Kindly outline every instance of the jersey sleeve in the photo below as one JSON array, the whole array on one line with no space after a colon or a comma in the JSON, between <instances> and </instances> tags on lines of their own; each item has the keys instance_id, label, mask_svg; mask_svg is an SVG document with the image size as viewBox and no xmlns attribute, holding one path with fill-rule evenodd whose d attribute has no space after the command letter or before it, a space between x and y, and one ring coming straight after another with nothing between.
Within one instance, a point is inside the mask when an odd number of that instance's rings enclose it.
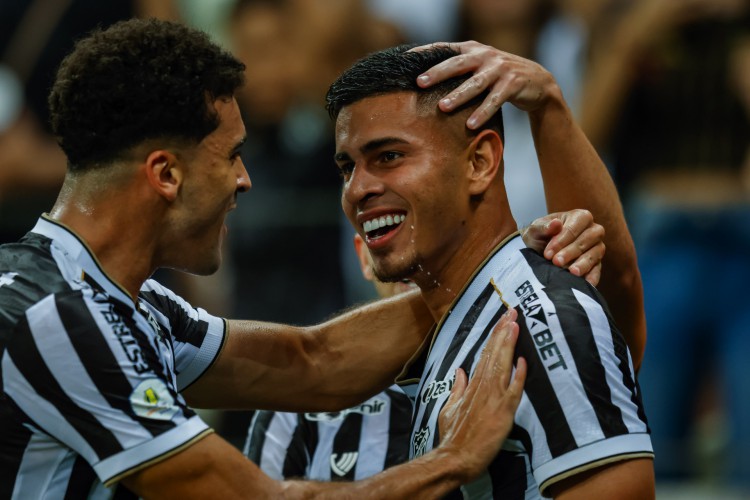
<instances>
[{"instance_id":1,"label":"jersey sleeve","mask_svg":"<svg viewBox=\"0 0 750 500\"><path fill-rule=\"evenodd\" d=\"M563 478L607 463L639 457L653 457L653 452L648 427L628 350L623 338L611 320L604 302L593 287L566 273L555 280L545 281L528 280L516 289L511 304L519 310L520 333L516 353L524 356L528 364L528 375L521 404L516 414L516 428L511 436L520 440L530 456L533 474L543 494L551 484Z\"/></svg>"},{"instance_id":2,"label":"jersey sleeve","mask_svg":"<svg viewBox=\"0 0 750 500\"><path fill-rule=\"evenodd\" d=\"M250 425L243 453L273 479L279 480L295 478L309 478L309 470L310 458L304 438L299 425L300 419L299 414L284 412L258 411L254 416Z\"/></svg>"},{"instance_id":3,"label":"jersey sleeve","mask_svg":"<svg viewBox=\"0 0 750 500\"><path fill-rule=\"evenodd\" d=\"M226 337L226 325L223 319L213 316L201 308L196 308L170 290L153 280L148 280L141 289L140 295L145 301L146 306L154 316L157 322L171 335L175 356L175 370L178 390L182 391L194 382L213 364L220 352Z\"/></svg>"},{"instance_id":4,"label":"jersey sleeve","mask_svg":"<svg viewBox=\"0 0 750 500\"><path fill-rule=\"evenodd\" d=\"M6 395L34 426L81 455L92 467L102 482L108 485L133 472L172 455L211 432L207 425L188 408L176 389L169 345L158 337L145 318L130 308L101 297L89 289L48 296L30 308L12 330L2 357L3 388Z\"/></svg>"}]
</instances>

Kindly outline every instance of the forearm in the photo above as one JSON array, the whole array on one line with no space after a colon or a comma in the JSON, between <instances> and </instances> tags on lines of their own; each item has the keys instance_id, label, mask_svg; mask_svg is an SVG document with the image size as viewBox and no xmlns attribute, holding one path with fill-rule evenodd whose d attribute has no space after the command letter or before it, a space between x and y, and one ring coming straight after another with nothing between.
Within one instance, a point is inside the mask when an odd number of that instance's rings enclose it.
<instances>
[{"instance_id":1,"label":"forearm","mask_svg":"<svg viewBox=\"0 0 750 500\"><path fill-rule=\"evenodd\" d=\"M230 321L227 343L214 366L185 393L191 405L215 408L261 408L288 411L335 411L358 403L393 383L394 377L419 346L428 332L433 321L419 294L413 293L401 298L378 302L355 309L322 324L305 328L250 321Z\"/></svg>"},{"instance_id":2,"label":"forearm","mask_svg":"<svg viewBox=\"0 0 750 500\"><path fill-rule=\"evenodd\" d=\"M581 208L591 210L595 220L605 228L606 232L604 240L607 250L603 260L602 274L599 288L606 299L617 324L630 346L635 364L639 365L645 345L645 319L641 281L634 245L626 223L618 193L613 181L600 157L575 121L558 88L554 86L548 92L550 96L545 105L530 113L531 128L538 154L548 208L552 212Z\"/></svg>"},{"instance_id":3,"label":"forearm","mask_svg":"<svg viewBox=\"0 0 750 500\"><path fill-rule=\"evenodd\" d=\"M363 500L388 498L395 499L430 499L439 498L460 486L467 478L462 480L454 459L446 452L438 449L417 459L386 470L367 479L350 483L318 483L306 481L290 481L283 483L284 491L283 498L300 499L330 498Z\"/></svg>"}]
</instances>

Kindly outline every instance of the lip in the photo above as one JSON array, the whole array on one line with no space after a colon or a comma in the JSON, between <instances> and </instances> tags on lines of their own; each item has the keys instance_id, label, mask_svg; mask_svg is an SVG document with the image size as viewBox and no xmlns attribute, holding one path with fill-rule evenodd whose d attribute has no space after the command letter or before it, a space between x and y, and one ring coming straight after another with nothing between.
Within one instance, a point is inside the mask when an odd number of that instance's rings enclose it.
<instances>
[{"instance_id":1,"label":"lip","mask_svg":"<svg viewBox=\"0 0 750 500\"><path fill-rule=\"evenodd\" d=\"M362 229L364 222L373 219L388 215L397 214L406 215L406 211L399 209L380 208L358 213L356 218L359 229L364 240L368 248L372 251L380 250L389 245L392 241L401 231L406 221L399 224L386 234L376 239L371 239Z\"/></svg>"}]
</instances>

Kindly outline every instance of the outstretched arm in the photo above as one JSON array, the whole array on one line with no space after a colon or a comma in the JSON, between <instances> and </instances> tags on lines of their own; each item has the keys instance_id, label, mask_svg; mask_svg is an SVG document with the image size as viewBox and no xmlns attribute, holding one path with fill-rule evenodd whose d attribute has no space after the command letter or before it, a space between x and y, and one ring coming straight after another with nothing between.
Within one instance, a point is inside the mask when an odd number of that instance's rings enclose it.
<instances>
[{"instance_id":1,"label":"outstretched arm","mask_svg":"<svg viewBox=\"0 0 750 500\"><path fill-rule=\"evenodd\" d=\"M319 325L300 327L254 321L229 320L227 341L215 364L197 381L184 392L189 404L196 407L234 409L262 408L286 411L335 411L357 404L389 386L408 359L417 351L433 324L433 320L418 291L414 291L359 307Z\"/></svg>"},{"instance_id":2,"label":"outstretched arm","mask_svg":"<svg viewBox=\"0 0 750 500\"><path fill-rule=\"evenodd\" d=\"M604 256L599 287L607 300L615 320L629 345L635 366L639 367L645 347L646 327L641 279L634 247L615 186L604 164L574 119L553 76L537 63L475 42L465 42L450 45L462 53L436 66L420 77L420 85L427 86L459 74L473 71L473 76L442 100L439 107L449 112L487 89L488 95L484 102L468 119L467 126L474 129L498 111L503 103L508 102L528 112L544 184L548 210L556 212L580 208L587 209L606 230L604 240L607 250ZM553 255L560 250L553 241L549 251Z\"/></svg>"},{"instance_id":3,"label":"outstretched arm","mask_svg":"<svg viewBox=\"0 0 750 500\"><path fill-rule=\"evenodd\" d=\"M512 363L518 332L515 310L511 309L500 321L483 352L480 362L468 387L465 373L459 371L450 397L440 417L442 442L439 447L421 457L359 482L347 483L322 483L298 481L276 482L264 474L236 449L215 435L209 435L173 456L126 477L122 482L142 498L332 498L378 499L383 498L438 498L477 476L496 455L513 424L514 415L522 396L526 372L525 361L520 357L514 375Z\"/></svg>"}]
</instances>

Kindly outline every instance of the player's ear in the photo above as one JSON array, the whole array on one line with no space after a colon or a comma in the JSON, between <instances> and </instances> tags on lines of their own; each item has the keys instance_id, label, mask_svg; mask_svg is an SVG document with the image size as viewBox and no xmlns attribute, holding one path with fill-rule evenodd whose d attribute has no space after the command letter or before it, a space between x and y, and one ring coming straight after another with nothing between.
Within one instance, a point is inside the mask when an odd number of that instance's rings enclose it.
<instances>
[{"instance_id":1,"label":"player's ear","mask_svg":"<svg viewBox=\"0 0 750 500\"><path fill-rule=\"evenodd\" d=\"M171 202L176 199L184 176L183 167L174 154L166 150L154 150L146 156L145 165L146 178L153 189L161 196Z\"/></svg>"},{"instance_id":2,"label":"player's ear","mask_svg":"<svg viewBox=\"0 0 750 500\"><path fill-rule=\"evenodd\" d=\"M486 129L479 132L475 138L471 141L468 152L469 168L467 174L469 177L469 192L473 195L478 195L484 193L496 178L497 176L503 174L500 165L502 160L504 148L502 141L497 132L489 129Z\"/></svg>"}]
</instances>

